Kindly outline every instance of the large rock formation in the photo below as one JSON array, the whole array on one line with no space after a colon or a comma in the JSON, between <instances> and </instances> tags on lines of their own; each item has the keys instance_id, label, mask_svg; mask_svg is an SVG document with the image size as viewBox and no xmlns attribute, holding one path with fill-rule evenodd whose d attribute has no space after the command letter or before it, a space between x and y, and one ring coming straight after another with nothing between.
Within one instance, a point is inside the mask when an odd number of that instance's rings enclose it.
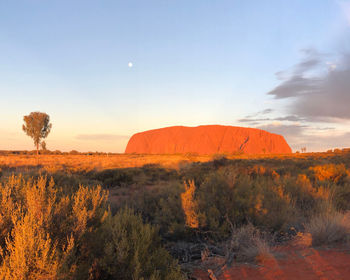
<instances>
[{"instance_id":1,"label":"large rock formation","mask_svg":"<svg viewBox=\"0 0 350 280\"><path fill-rule=\"evenodd\" d=\"M169 154L184 153L213 154L234 153L241 152L246 154L281 153L292 153L291 149L285 140L283 136L270 133L260 129L239 127L215 125L208 125L204 126L192 127L176 126L151 130L134 134L130 139L126 148L125 153L153 154Z\"/></svg>"}]
</instances>

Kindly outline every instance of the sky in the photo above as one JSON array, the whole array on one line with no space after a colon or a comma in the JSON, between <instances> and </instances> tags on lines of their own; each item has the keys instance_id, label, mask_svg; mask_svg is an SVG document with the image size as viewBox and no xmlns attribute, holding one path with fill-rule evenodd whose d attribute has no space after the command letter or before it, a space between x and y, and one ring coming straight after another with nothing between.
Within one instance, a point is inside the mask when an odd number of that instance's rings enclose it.
<instances>
[{"instance_id":1,"label":"sky","mask_svg":"<svg viewBox=\"0 0 350 280\"><path fill-rule=\"evenodd\" d=\"M305 146L308 151L324 151L334 148L350 147L350 1L320 0L244 0L147 0L100 0L49 0L0 0L0 150L34 149L33 141L22 130L23 116L37 110L49 114L53 127L46 141L49 150L123 152L130 136L134 133L156 128L178 125L192 126L215 124L255 127L283 135L295 152Z\"/></svg>"}]
</instances>

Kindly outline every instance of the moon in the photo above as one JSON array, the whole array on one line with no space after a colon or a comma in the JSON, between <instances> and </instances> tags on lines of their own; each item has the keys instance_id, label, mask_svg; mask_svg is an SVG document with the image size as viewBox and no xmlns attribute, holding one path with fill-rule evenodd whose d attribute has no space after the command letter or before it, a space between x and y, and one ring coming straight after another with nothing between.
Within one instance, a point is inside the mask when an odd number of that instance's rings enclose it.
<instances>
[{"instance_id":1,"label":"moon","mask_svg":"<svg viewBox=\"0 0 350 280\"><path fill-rule=\"evenodd\" d=\"M133 67L133 63L131 62L129 62L128 65L129 68Z\"/></svg>"}]
</instances>

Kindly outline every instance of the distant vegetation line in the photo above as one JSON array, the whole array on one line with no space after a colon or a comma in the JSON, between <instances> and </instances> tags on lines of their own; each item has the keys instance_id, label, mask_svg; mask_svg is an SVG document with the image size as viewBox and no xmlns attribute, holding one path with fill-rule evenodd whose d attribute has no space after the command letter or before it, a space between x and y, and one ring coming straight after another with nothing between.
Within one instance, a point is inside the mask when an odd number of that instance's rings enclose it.
<instances>
[{"instance_id":1,"label":"distant vegetation line","mask_svg":"<svg viewBox=\"0 0 350 280\"><path fill-rule=\"evenodd\" d=\"M118 155L122 154L131 155L137 155L137 153L111 152L104 152L96 151L80 152L76 150L67 151L55 150L51 150L45 149L47 150L39 150L39 155ZM0 150L0 155L36 155L36 150ZM336 147L335 149L331 149L324 152L302 152L304 153L313 154L336 153L346 152L350 152L350 148L344 148L340 149ZM228 157L240 155L244 155L244 152L238 152L234 153L212 154L206 156L226 156ZM177 153L175 154L163 154L166 155L183 155L188 156L192 155L197 156L200 154L194 153ZM255 154L258 156L262 156L266 155L269 156L270 154ZM143 155L162 155L160 154L140 154ZM297 150L294 154L301 154ZM273 156L278 156L278 154L271 154ZM254 157L255 155L252 154L248 156Z\"/></svg>"}]
</instances>

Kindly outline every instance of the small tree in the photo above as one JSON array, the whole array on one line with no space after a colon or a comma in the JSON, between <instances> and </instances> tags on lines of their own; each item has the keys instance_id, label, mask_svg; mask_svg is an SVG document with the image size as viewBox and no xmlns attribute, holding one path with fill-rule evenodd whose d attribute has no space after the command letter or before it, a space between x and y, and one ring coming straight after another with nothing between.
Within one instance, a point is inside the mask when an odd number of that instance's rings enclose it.
<instances>
[{"instance_id":1,"label":"small tree","mask_svg":"<svg viewBox=\"0 0 350 280\"><path fill-rule=\"evenodd\" d=\"M39 147L41 140L47 137L52 127L52 125L50 122L50 118L48 114L40 112L33 112L28 115L23 117L23 119L25 123L22 127L23 131L34 140L34 144L36 147L37 151L37 155L38 155Z\"/></svg>"}]
</instances>

